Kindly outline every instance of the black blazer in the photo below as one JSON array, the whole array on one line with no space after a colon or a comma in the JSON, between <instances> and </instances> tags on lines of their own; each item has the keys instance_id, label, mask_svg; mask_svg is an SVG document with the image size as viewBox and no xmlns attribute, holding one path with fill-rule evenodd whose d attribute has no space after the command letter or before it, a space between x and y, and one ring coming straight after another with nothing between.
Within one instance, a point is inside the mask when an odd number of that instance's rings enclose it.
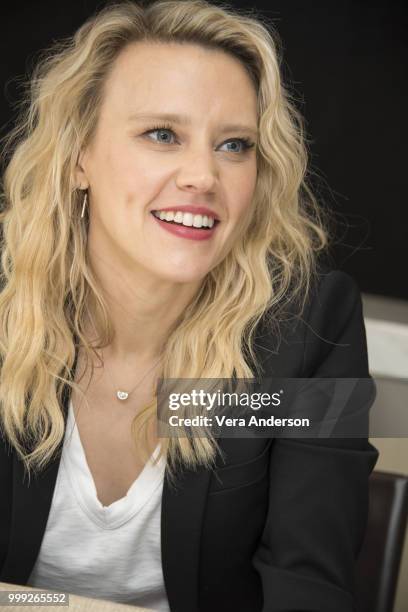
<instances>
[{"instance_id":1,"label":"black blazer","mask_svg":"<svg viewBox=\"0 0 408 612\"><path fill-rule=\"evenodd\" d=\"M183 470L175 490L165 478L163 488L161 528L162 564L167 595L172 612L350 612L354 610L353 589L354 562L363 541L368 513L368 478L378 458L378 451L364 438L355 439L223 438L218 440L226 455L226 463L219 461L216 473L202 468L195 471ZM262 335L262 323L256 338L256 348L267 377L369 377L365 333L360 294L355 282L342 271L322 273L317 288L311 293L301 321L286 325L278 351L268 335ZM13 451L8 453L6 443L0 442L0 581L25 585L39 552L47 521L59 466L59 455L38 478L23 481L23 467ZM66 418L69 393L65 393L63 407Z\"/></svg>"}]
</instances>

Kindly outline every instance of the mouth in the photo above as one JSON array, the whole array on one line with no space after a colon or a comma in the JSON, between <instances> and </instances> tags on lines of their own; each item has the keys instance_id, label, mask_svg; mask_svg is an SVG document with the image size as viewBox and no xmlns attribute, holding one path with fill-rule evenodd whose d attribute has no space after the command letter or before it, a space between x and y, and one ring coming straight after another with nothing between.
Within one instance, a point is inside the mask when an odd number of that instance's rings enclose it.
<instances>
[{"instance_id":1,"label":"mouth","mask_svg":"<svg viewBox=\"0 0 408 612\"><path fill-rule=\"evenodd\" d=\"M203 240L211 238L214 234L220 222L218 219L211 218L199 215L169 215L169 219L165 218L167 215L162 214L160 219L160 211L151 211L151 214L155 221L164 229L173 234L182 238L193 240Z\"/></svg>"},{"instance_id":2,"label":"mouth","mask_svg":"<svg viewBox=\"0 0 408 612\"><path fill-rule=\"evenodd\" d=\"M187 227L191 227L195 229L210 229L214 226L220 223L220 221L214 217L203 215L194 215L190 213L171 213L166 215L166 213L159 210L153 210L151 212L153 216L169 224L180 225Z\"/></svg>"}]
</instances>

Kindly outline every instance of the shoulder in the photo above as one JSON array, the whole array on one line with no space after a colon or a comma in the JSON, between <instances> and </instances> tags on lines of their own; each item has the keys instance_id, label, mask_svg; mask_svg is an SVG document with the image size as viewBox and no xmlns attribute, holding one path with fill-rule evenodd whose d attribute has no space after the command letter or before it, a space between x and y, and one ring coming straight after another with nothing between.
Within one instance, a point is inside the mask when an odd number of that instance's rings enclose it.
<instances>
[{"instance_id":1,"label":"shoulder","mask_svg":"<svg viewBox=\"0 0 408 612\"><path fill-rule=\"evenodd\" d=\"M339 377L364 377L369 376L366 338L361 295L359 288L355 280L348 274L339 270L332 270L322 269L319 273L314 286L311 291L302 319L304 330L304 376Z\"/></svg>"},{"instance_id":2,"label":"shoulder","mask_svg":"<svg viewBox=\"0 0 408 612\"><path fill-rule=\"evenodd\" d=\"M335 270L319 269L318 273L309 293L306 307L304 311L308 319L312 318L316 319L320 316L327 325L331 322L335 324L336 320L342 321L346 316L361 306L361 296L359 288L355 280L348 274L340 270ZM328 311L332 314L330 318L325 317Z\"/></svg>"},{"instance_id":3,"label":"shoulder","mask_svg":"<svg viewBox=\"0 0 408 612\"><path fill-rule=\"evenodd\" d=\"M302 311L298 304L292 303L285 311L283 320L277 327L268 311L259 328L256 337L256 346L263 371L289 377L356 377L368 377L368 362L365 330L360 290L355 280L348 274L339 270L320 266L312 281Z\"/></svg>"}]
</instances>

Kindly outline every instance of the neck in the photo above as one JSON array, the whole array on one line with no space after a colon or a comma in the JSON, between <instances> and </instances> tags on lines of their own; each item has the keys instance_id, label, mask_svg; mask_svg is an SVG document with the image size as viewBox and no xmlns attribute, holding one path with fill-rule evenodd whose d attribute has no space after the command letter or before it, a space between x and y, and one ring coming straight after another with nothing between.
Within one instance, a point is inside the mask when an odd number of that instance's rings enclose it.
<instances>
[{"instance_id":1,"label":"neck","mask_svg":"<svg viewBox=\"0 0 408 612\"><path fill-rule=\"evenodd\" d=\"M126 283L115 287L114 292L109 283L105 283L102 289L114 331L113 341L103 349L103 358L109 362L114 363L123 368L128 365L133 368L137 365L141 368L148 367L160 358L167 338L198 290L201 283L187 284L162 283L152 284L148 287L133 285L138 287L137 291L130 289L130 285ZM88 320L85 325L85 334L88 339L97 337L94 324Z\"/></svg>"}]
</instances>

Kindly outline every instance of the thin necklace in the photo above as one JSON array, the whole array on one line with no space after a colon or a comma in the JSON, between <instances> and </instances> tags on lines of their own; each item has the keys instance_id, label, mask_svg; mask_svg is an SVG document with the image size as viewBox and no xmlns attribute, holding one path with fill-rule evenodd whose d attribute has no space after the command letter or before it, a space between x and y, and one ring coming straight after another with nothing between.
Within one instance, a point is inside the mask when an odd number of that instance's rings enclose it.
<instances>
[{"instance_id":1,"label":"thin necklace","mask_svg":"<svg viewBox=\"0 0 408 612\"><path fill-rule=\"evenodd\" d=\"M103 365L113 385L114 392L116 397L123 402L123 401L127 400L130 395L134 392L143 381L146 377L158 364L162 358L162 354L159 358L154 364L143 376L138 382L134 388L130 391L126 391L122 389L118 389L113 380L109 371L104 362L103 357L103 351L101 350ZM96 333L96 330L92 320L92 325Z\"/></svg>"},{"instance_id":2,"label":"thin necklace","mask_svg":"<svg viewBox=\"0 0 408 612\"><path fill-rule=\"evenodd\" d=\"M158 364L162 358L162 356L160 356L159 360L147 371L139 381L135 387L129 392L122 389L118 389L116 385L115 385L113 381L110 373L104 362L104 366L113 385L115 392L116 396L119 400L123 401L127 400L130 395L134 392L143 381L146 377ZM103 352L102 355L103 358Z\"/></svg>"}]
</instances>

